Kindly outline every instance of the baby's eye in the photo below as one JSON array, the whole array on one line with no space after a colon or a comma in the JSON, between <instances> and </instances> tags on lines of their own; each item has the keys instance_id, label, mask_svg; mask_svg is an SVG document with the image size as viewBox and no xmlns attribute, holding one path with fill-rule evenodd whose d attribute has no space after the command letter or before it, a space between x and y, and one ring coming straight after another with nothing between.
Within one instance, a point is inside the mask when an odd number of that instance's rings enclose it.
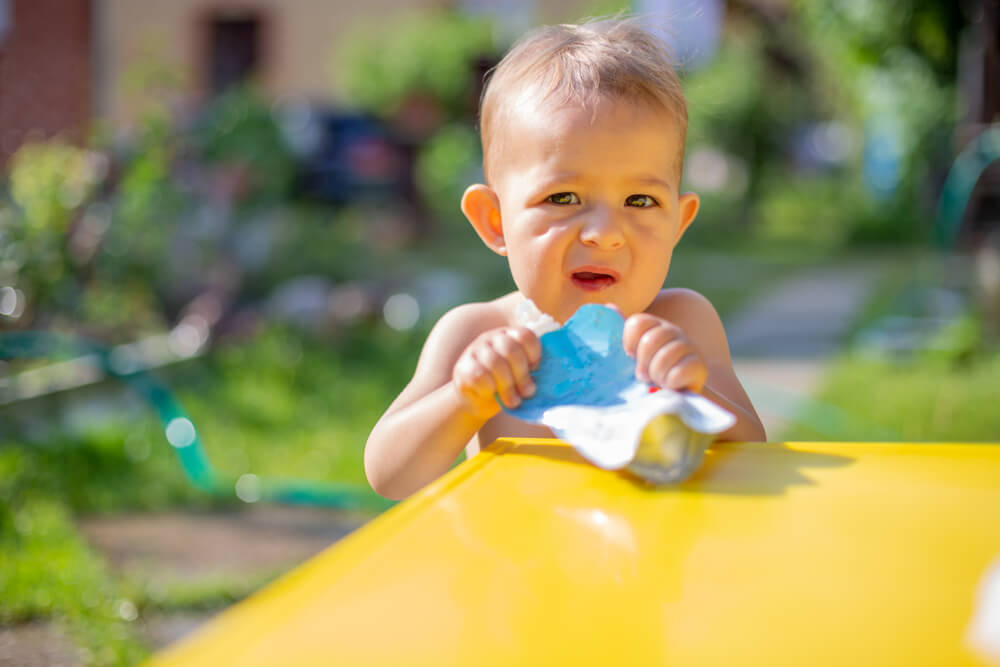
<instances>
[{"instance_id":1,"label":"baby's eye","mask_svg":"<svg viewBox=\"0 0 1000 667\"><path fill-rule=\"evenodd\" d=\"M571 192L561 192L549 196L546 200L551 203L559 205L571 205L580 203L579 199L575 193Z\"/></svg>"},{"instance_id":2,"label":"baby's eye","mask_svg":"<svg viewBox=\"0 0 1000 667\"><path fill-rule=\"evenodd\" d=\"M658 202L652 197L648 195L639 194L635 194L627 197L625 201L626 206L643 207L650 207L657 206Z\"/></svg>"}]
</instances>

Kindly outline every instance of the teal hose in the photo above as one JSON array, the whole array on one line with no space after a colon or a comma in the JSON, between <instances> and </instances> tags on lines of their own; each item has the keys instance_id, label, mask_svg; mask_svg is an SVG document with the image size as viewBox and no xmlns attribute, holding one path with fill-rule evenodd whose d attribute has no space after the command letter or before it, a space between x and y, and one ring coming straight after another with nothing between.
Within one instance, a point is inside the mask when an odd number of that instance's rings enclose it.
<instances>
[{"instance_id":1,"label":"teal hose","mask_svg":"<svg viewBox=\"0 0 1000 667\"><path fill-rule=\"evenodd\" d=\"M1000 159L1000 123L989 127L979 134L959 155L954 162L946 178L939 201L937 215L937 241L946 248L954 248L964 216L968 201L979 178L985 169L996 160Z\"/></svg>"},{"instance_id":2,"label":"teal hose","mask_svg":"<svg viewBox=\"0 0 1000 667\"><path fill-rule=\"evenodd\" d=\"M47 358L92 357L107 375L123 381L156 411L167 441L172 447L190 483L204 492L223 497L236 497L249 502L259 501L353 509L382 510L393 504L363 487L302 480L279 481L245 474L236 480L216 471L207 456L194 423L166 385L146 370L123 372L116 368L110 348L102 343L75 336L48 332L27 331L0 333L0 358Z\"/></svg>"}]
</instances>

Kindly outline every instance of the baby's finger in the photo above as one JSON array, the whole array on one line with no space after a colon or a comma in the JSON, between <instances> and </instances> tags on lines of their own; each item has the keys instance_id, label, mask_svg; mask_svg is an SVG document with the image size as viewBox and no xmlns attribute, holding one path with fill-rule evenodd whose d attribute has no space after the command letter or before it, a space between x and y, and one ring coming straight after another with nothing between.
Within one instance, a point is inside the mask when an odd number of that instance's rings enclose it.
<instances>
[{"instance_id":1,"label":"baby's finger","mask_svg":"<svg viewBox=\"0 0 1000 667\"><path fill-rule=\"evenodd\" d=\"M628 318L625 323L623 333L623 345L626 352L629 356L636 356L637 346L642 336L650 329L664 322L657 317L644 313L639 313Z\"/></svg>"},{"instance_id":2,"label":"baby's finger","mask_svg":"<svg viewBox=\"0 0 1000 667\"><path fill-rule=\"evenodd\" d=\"M661 349L679 338L677 329L661 323L660 325L650 328L643 334L638 343L636 353L637 377L647 380L651 378L650 371L650 365L655 354Z\"/></svg>"},{"instance_id":3,"label":"baby's finger","mask_svg":"<svg viewBox=\"0 0 1000 667\"><path fill-rule=\"evenodd\" d=\"M511 338L520 344L526 355L528 360L529 368L533 368L539 363L541 356L541 345L539 337L529 329L522 327L515 327L508 330L508 333Z\"/></svg>"},{"instance_id":4,"label":"baby's finger","mask_svg":"<svg viewBox=\"0 0 1000 667\"><path fill-rule=\"evenodd\" d=\"M667 379L669 372L686 358L694 353L692 347L684 341L678 340L673 340L654 352L649 362L647 371L649 380L656 385L662 387L667 386Z\"/></svg>"},{"instance_id":5,"label":"baby's finger","mask_svg":"<svg viewBox=\"0 0 1000 667\"><path fill-rule=\"evenodd\" d=\"M484 345L476 350L475 355L477 360L491 373L497 394L504 405L510 408L517 407L522 402L516 390L511 369L507 361L492 347L488 345Z\"/></svg>"},{"instance_id":6,"label":"baby's finger","mask_svg":"<svg viewBox=\"0 0 1000 667\"><path fill-rule=\"evenodd\" d=\"M707 377L707 367L698 359L696 355L692 354L679 361L667 374L667 387L676 391L690 390L699 393L704 387Z\"/></svg>"},{"instance_id":7,"label":"baby's finger","mask_svg":"<svg viewBox=\"0 0 1000 667\"><path fill-rule=\"evenodd\" d=\"M527 353L519 342L514 339L507 331L497 334L490 342L491 346L509 363L517 391L522 396L527 397L533 395L535 388L534 383L530 375L530 363Z\"/></svg>"},{"instance_id":8,"label":"baby's finger","mask_svg":"<svg viewBox=\"0 0 1000 667\"><path fill-rule=\"evenodd\" d=\"M491 372L472 355L466 354L457 362L454 372L454 378L462 388L478 394L487 394L492 395L496 390Z\"/></svg>"},{"instance_id":9,"label":"baby's finger","mask_svg":"<svg viewBox=\"0 0 1000 667\"><path fill-rule=\"evenodd\" d=\"M500 409L494 397L496 389L492 373L476 360L473 355L466 354L457 362L453 372L453 381L456 385L461 396L474 410L493 414Z\"/></svg>"}]
</instances>

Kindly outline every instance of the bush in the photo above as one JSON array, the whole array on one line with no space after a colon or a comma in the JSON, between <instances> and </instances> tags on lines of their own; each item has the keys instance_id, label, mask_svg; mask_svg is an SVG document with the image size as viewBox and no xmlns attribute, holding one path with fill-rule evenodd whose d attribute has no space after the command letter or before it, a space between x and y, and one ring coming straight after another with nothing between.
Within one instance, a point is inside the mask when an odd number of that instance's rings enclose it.
<instances>
[{"instance_id":1,"label":"bush","mask_svg":"<svg viewBox=\"0 0 1000 667\"><path fill-rule=\"evenodd\" d=\"M870 441L877 438L915 442L959 442L994 441L1000 429L1000 411L996 410L996 378L1000 368L1000 356L978 357L974 362L958 364L921 358L898 363L854 357L840 359L831 370L817 406L834 405L844 417L838 424L821 429L809 427L810 423L819 423L821 414L808 411L801 416L800 423L781 436L788 440L822 439Z\"/></svg>"},{"instance_id":2,"label":"bush","mask_svg":"<svg viewBox=\"0 0 1000 667\"><path fill-rule=\"evenodd\" d=\"M67 240L74 220L105 175L105 164L100 156L68 144L58 139L25 144L12 156L10 174L10 195L16 207L0 217L0 260L4 281L23 290L29 302L55 300L66 303L72 288L72 272L85 258L73 254Z\"/></svg>"},{"instance_id":3,"label":"bush","mask_svg":"<svg viewBox=\"0 0 1000 667\"><path fill-rule=\"evenodd\" d=\"M495 54L491 25L485 20L450 11L434 11L423 13L413 13L386 24L358 26L344 42L335 59L341 93L352 102L379 116L386 117L396 112L410 96L417 94L428 94L448 117L455 118L468 114L477 101L469 98L472 67L478 58Z\"/></svg>"},{"instance_id":4,"label":"bush","mask_svg":"<svg viewBox=\"0 0 1000 667\"><path fill-rule=\"evenodd\" d=\"M289 195L295 172L294 158L283 138L270 107L250 85L229 89L210 105L192 135L191 139L199 158L208 164L247 170L247 196L250 201L272 203Z\"/></svg>"},{"instance_id":5,"label":"bush","mask_svg":"<svg viewBox=\"0 0 1000 667\"><path fill-rule=\"evenodd\" d=\"M442 129L423 146L416 162L416 178L422 197L439 217L450 222L464 221L460 208L460 201L466 187L473 183L482 181L482 157L479 138L474 129L462 124L452 124Z\"/></svg>"}]
</instances>

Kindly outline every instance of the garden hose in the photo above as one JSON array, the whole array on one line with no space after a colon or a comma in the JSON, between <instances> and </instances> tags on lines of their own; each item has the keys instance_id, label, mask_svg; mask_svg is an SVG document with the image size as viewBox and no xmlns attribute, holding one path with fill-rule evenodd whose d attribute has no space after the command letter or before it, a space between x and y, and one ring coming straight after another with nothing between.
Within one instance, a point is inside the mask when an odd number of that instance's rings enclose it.
<instances>
[{"instance_id":1,"label":"garden hose","mask_svg":"<svg viewBox=\"0 0 1000 667\"><path fill-rule=\"evenodd\" d=\"M166 385L145 369L136 369L115 356L115 350L101 343L72 335L48 332L27 331L0 333L0 359L20 358L31 359L83 358L93 363L107 375L123 381L155 410L167 440L176 454L189 482L200 490L222 497L237 497L246 502L258 501L355 509L383 510L393 504L363 487L305 480L278 481L250 474L234 479L216 471L207 456L194 423Z\"/></svg>"},{"instance_id":2,"label":"garden hose","mask_svg":"<svg viewBox=\"0 0 1000 667\"><path fill-rule=\"evenodd\" d=\"M952 248L957 240L970 196L981 175L990 164L1000 159L1000 123L987 128L973 139L955 160L946 178L939 201L937 216L937 241L946 248Z\"/></svg>"}]
</instances>

